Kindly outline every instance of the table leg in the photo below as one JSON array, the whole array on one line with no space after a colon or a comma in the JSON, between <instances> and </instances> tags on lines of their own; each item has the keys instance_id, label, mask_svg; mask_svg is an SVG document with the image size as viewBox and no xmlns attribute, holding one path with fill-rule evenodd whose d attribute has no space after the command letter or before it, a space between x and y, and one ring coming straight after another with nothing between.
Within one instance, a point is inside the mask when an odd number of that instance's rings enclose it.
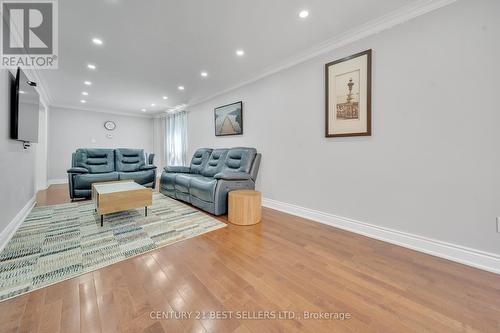
<instances>
[{"instance_id":1,"label":"table leg","mask_svg":"<svg viewBox=\"0 0 500 333\"><path fill-rule=\"evenodd\" d=\"M101 217L101 227L103 227L103 215L99 216Z\"/></svg>"},{"instance_id":2,"label":"table leg","mask_svg":"<svg viewBox=\"0 0 500 333\"><path fill-rule=\"evenodd\" d=\"M147 206L145 206L145 217L147 217Z\"/></svg>"}]
</instances>

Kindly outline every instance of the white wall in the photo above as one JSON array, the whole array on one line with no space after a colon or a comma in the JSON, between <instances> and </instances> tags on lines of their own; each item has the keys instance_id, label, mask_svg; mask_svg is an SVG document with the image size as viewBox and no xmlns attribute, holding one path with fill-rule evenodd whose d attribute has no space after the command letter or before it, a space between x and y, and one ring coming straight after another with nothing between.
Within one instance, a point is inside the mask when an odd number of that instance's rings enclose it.
<instances>
[{"instance_id":1,"label":"white wall","mask_svg":"<svg viewBox=\"0 0 500 333\"><path fill-rule=\"evenodd\" d=\"M154 132L154 140L153 138L154 146L155 160L155 164L158 168L157 171L157 177L160 177L164 167L166 166L165 161L165 134L166 126L165 117L158 117L154 119L154 126L153 124Z\"/></svg>"},{"instance_id":2,"label":"white wall","mask_svg":"<svg viewBox=\"0 0 500 333\"><path fill-rule=\"evenodd\" d=\"M10 139L10 91L9 72L4 69L0 69L0 182L1 186L0 195L0 247L6 239L2 232L20 211L28 204L35 194L35 153L33 147L25 150L21 142Z\"/></svg>"},{"instance_id":3,"label":"white wall","mask_svg":"<svg viewBox=\"0 0 500 333\"><path fill-rule=\"evenodd\" d=\"M48 109L41 105L40 109L39 118L39 129L38 134L39 136L38 143L34 144L34 148L36 152L35 159L36 170L35 171L35 185L36 191L42 190L46 188L48 184L47 163L48 154L47 139L48 135L47 131L48 121Z\"/></svg>"},{"instance_id":4,"label":"white wall","mask_svg":"<svg viewBox=\"0 0 500 333\"><path fill-rule=\"evenodd\" d=\"M500 234L496 233L495 217L500 215L500 130L500 111L497 97L500 91L500 19L500 2L491 0L479 3L469 0L456 3L268 77L191 108L189 115L189 154L199 147L255 146L264 155L257 185L264 197L374 224L380 226L494 253L500 254ZM324 138L324 64L369 48L373 49L373 135L369 137L341 138ZM214 134L213 107L244 100L244 136L216 138Z\"/></svg>"},{"instance_id":5,"label":"white wall","mask_svg":"<svg viewBox=\"0 0 500 333\"><path fill-rule=\"evenodd\" d=\"M71 167L71 155L78 148L142 148L148 153L153 152L153 119L151 118L121 115L72 109L50 108L49 113L48 177L49 181L66 180L67 176L66 170ZM114 131L107 131L104 127L104 123L109 120L115 122L117 126ZM113 138L107 138L106 134L111 134Z\"/></svg>"}]
</instances>

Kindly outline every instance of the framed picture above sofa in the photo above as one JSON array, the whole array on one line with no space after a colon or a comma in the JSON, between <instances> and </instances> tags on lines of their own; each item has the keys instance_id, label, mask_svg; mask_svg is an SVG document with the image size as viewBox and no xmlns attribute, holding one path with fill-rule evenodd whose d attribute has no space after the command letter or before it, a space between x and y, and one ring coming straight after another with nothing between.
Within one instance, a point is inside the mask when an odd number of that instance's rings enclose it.
<instances>
[{"instance_id":1,"label":"framed picture above sofa","mask_svg":"<svg viewBox=\"0 0 500 333\"><path fill-rule=\"evenodd\" d=\"M242 101L218 107L214 109L215 129L215 135L220 136L239 135L243 134L243 105Z\"/></svg>"},{"instance_id":2,"label":"framed picture above sofa","mask_svg":"<svg viewBox=\"0 0 500 333\"><path fill-rule=\"evenodd\" d=\"M363 136L371 136L371 49L329 63L325 65L325 136L330 137Z\"/></svg>"}]
</instances>

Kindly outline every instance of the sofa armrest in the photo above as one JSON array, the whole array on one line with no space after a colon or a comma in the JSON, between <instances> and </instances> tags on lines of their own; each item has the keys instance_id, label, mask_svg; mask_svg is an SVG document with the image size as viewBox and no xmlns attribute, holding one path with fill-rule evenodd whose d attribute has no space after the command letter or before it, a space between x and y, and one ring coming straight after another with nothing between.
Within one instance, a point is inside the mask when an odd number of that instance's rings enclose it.
<instances>
[{"instance_id":1,"label":"sofa armrest","mask_svg":"<svg viewBox=\"0 0 500 333\"><path fill-rule=\"evenodd\" d=\"M217 174L213 177L216 179L233 180L247 180L251 179L251 176L249 174L242 172L222 172Z\"/></svg>"},{"instance_id":2,"label":"sofa armrest","mask_svg":"<svg viewBox=\"0 0 500 333\"><path fill-rule=\"evenodd\" d=\"M153 170L157 168L155 165L142 165L140 168L140 170Z\"/></svg>"},{"instance_id":3,"label":"sofa armrest","mask_svg":"<svg viewBox=\"0 0 500 333\"><path fill-rule=\"evenodd\" d=\"M190 173L190 167L184 166L168 166L163 169L168 173Z\"/></svg>"},{"instance_id":4,"label":"sofa armrest","mask_svg":"<svg viewBox=\"0 0 500 333\"><path fill-rule=\"evenodd\" d=\"M71 173L82 174L88 173L90 172L86 169L82 167L74 167L69 169L68 168L67 173Z\"/></svg>"}]
</instances>

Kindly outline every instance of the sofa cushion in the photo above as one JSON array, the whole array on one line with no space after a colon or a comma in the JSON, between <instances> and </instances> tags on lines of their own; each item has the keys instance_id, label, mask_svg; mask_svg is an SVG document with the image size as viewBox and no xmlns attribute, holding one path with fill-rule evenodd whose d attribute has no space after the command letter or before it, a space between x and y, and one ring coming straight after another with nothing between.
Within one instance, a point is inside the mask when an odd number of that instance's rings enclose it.
<instances>
[{"instance_id":1,"label":"sofa cushion","mask_svg":"<svg viewBox=\"0 0 500 333\"><path fill-rule=\"evenodd\" d=\"M114 153L114 149L102 149L97 148L93 149L77 149L73 157L73 167L78 167L87 169L89 173L106 173L115 171Z\"/></svg>"},{"instance_id":2,"label":"sofa cushion","mask_svg":"<svg viewBox=\"0 0 500 333\"><path fill-rule=\"evenodd\" d=\"M176 190L184 193L189 194L189 189L191 181L191 180L203 176L196 174L178 174L175 178L175 188Z\"/></svg>"},{"instance_id":3,"label":"sofa cushion","mask_svg":"<svg viewBox=\"0 0 500 333\"><path fill-rule=\"evenodd\" d=\"M74 175L74 185L75 189L90 190L92 183L100 182L113 181L119 180L119 174L116 172L108 172L110 173L80 174Z\"/></svg>"},{"instance_id":4,"label":"sofa cushion","mask_svg":"<svg viewBox=\"0 0 500 333\"><path fill-rule=\"evenodd\" d=\"M146 171L125 172L119 172L119 179L122 180L133 180L137 183L142 185L151 183L155 181L155 174L154 170L144 170Z\"/></svg>"},{"instance_id":5,"label":"sofa cushion","mask_svg":"<svg viewBox=\"0 0 500 333\"><path fill-rule=\"evenodd\" d=\"M165 168L164 166L164 171L170 173L190 173L191 171L190 167L184 166L166 166Z\"/></svg>"},{"instance_id":6,"label":"sofa cushion","mask_svg":"<svg viewBox=\"0 0 500 333\"><path fill-rule=\"evenodd\" d=\"M165 189L170 190L174 190L175 188L175 182L176 176L180 173L171 173L163 172L161 176L160 182L160 186Z\"/></svg>"},{"instance_id":7,"label":"sofa cushion","mask_svg":"<svg viewBox=\"0 0 500 333\"><path fill-rule=\"evenodd\" d=\"M215 191L217 184L217 180L213 178L209 177L197 177L199 178L192 179L190 185L190 194L195 197L204 201L209 202L214 202L215 195Z\"/></svg>"},{"instance_id":8,"label":"sofa cushion","mask_svg":"<svg viewBox=\"0 0 500 333\"><path fill-rule=\"evenodd\" d=\"M208 177L213 177L213 176L221 171L228 152L228 149L216 149L214 150L213 150L206 164L201 173L203 176Z\"/></svg>"},{"instance_id":9,"label":"sofa cushion","mask_svg":"<svg viewBox=\"0 0 500 333\"><path fill-rule=\"evenodd\" d=\"M227 156L225 160L224 165L222 172L227 173L237 172L250 173L251 167L257 153L255 148L238 147L229 149Z\"/></svg>"},{"instance_id":10,"label":"sofa cushion","mask_svg":"<svg viewBox=\"0 0 500 333\"><path fill-rule=\"evenodd\" d=\"M145 155L143 149L136 149L120 148L115 150L115 157L116 171L123 172L130 172L139 171L142 166L146 164L145 161Z\"/></svg>"},{"instance_id":11,"label":"sofa cushion","mask_svg":"<svg viewBox=\"0 0 500 333\"><path fill-rule=\"evenodd\" d=\"M207 162L212 151L212 149L206 148L201 148L196 150L192 158L190 166L190 172L194 174L201 174L201 173L205 166Z\"/></svg>"}]
</instances>

